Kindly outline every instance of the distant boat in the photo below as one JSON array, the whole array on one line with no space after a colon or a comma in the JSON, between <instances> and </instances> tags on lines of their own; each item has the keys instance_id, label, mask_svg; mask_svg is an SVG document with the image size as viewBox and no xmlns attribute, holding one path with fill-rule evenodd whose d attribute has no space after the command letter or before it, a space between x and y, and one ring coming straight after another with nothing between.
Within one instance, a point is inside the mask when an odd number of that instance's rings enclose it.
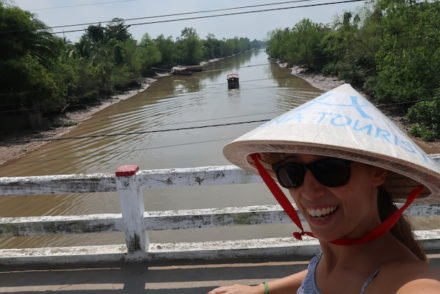
<instances>
[{"instance_id":1,"label":"distant boat","mask_svg":"<svg viewBox=\"0 0 440 294\"><path fill-rule=\"evenodd\" d=\"M238 89L239 87L239 77L237 73L230 73L232 74L228 74L227 77L228 89Z\"/></svg>"},{"instance_id":2,"label":"distant boat","mask_svg":"<svg viewBox=\"0 0 440 294\"><path fill-rule=\"evenodd\" d=\"M171 73L174 75L192 75L192 71L186 67L180 67L176 66L171 69Z\"/></svg>"},{"instance_id":3,"label":"distant boat","mask_svg":"<svg viewBox=\"0 0 440 294\"><path fill-rule=\"evenodd\" d=\"M190 66L182 66L192 71L193 72L199 72L203 71L203 67L199 65L194 65Z\"/></svg>"},{"instance_id":4,"label":"distant boat","mask_svg":"<svg viewBox=\"0 0 440 294\"><path fill-rule=\"evenodd\" d=\"M155 75L158 77L165 77L170 75L170 73L163 73L155 72Z\"/></svg>"}]
</instances>

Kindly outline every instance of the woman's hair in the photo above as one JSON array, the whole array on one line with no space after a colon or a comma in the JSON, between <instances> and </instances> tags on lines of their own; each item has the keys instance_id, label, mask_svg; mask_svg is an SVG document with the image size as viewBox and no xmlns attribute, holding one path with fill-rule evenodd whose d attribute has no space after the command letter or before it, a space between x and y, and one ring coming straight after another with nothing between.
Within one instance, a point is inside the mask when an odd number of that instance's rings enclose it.
<instances>
[{"instance_id":1,"label":"woman's hair","mask_svg":"<svg viewBox=\"0 0 440 294\"><path fill-rule=\"evenodd\" d=\"M395 237L416 255L419 259L423 261L427 261L427 258L423 250L417 242L414 237L410 223L407 220L403 215L399 220L393 227L391 230L392 235ZM386 219L394 212L399 209L395 205L390 194L382 187L379 187L378 203L378 207L381 220L383 221Z\"/></svg>"}]
</instances>

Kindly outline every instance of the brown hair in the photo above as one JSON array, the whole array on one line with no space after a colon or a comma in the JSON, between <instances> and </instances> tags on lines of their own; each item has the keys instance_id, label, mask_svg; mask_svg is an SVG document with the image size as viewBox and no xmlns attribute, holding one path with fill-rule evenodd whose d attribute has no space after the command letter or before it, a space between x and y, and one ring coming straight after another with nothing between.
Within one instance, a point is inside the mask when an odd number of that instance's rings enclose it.
<instances>
[{"instance_id":1,"label":"brown hair","mask_svg":"<svg viewBox=\"0 0 440 294\"><path fill-rule=\"evenodd\" d=\"M390 232L395 237L416 255L419 259L423 261L427 261L427 258L423 250L415 239L412 230L411 225L408 221L404 215L399 220L393 227ZM378 203L378 207L381 220L383 221L386 219L394 212L398 209L394 203L391 196L383 187L379 187Z\"/></svg>"}]
</instances>

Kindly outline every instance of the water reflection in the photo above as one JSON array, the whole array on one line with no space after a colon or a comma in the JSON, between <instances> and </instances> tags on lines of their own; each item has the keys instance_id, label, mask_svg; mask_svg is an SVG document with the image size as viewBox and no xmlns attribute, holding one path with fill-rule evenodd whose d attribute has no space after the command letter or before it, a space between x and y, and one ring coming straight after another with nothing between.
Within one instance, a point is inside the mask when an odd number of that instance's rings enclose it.
<instances>
[{"instance_id":1,"label":"water reflection","mask_svg":"<svg viewBox=\"0 0 440 294\"><path fill-rule=\"evenodd\" d=\"M228 91L228 97L232 98L236 98L236 99L240 98L240 90L238 89L231 89L229 90Z\"/></svg>"},{"instance_id":2,"label":"water reflection","mask_svg":"<svg viewBox=\"0 0 440 294\"><path fill-rule=\"evenodd\" d=\"M220 76L225 79L226 79L226 74L230 72L236 72L244 65L248 63L252 58L259 54L261 54L261 50L257 51L249 51L239 55L223 59L219 62L209 63L203 68L205 69L204 74L208 79L208 80L212 82L217 80ZM224 81L226 84L226 80Z\"/></svg>"}]
</instances>

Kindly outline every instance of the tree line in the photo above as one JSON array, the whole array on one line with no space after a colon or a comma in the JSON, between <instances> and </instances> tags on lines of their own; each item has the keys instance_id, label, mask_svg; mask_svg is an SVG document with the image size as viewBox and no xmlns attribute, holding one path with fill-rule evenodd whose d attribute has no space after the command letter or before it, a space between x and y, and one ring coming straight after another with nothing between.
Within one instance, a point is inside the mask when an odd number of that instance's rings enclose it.
<instances>
[{"instance_id":1,"label":"tree line","mask_svg":"<svg viewBox=\"0 0 440 294\"><path fill-rule=\"evenodd\" d=\"M388 0L378 0L369 2L357 11L344 13L336 18L333 24L327 25L312 22L308 19L304 19L291 28L279 29L271 32L267 45L267 51L270 56L292 65L297 65L305 68L309 71L322 73L328 75L335 75L367 93L378 104L392 106L392 110L404 115L411 125L410 132L427 140L440 139L440 1Z\"/></svg>"},{"instance_id":2,"label":"tree line","mask_svg":"<svg viewBox=\"0 0 440 294\"><path fill-rule=\"evenodd\" d=\"M211 34L202 40L193 28L185 28L176 39L162 35L152 39L146 32L140 41L135 40L128 30L129 26L121 19L115 18L104 27L100 24L89 26L76 44L52 34L46 25L29 12L0 1L0 112L21 117L25 120L30 120L32 125L37 127L41 125L44 117L56 116L69 108L79 107L96 102L117 92L140 85L142 78L154 75L157 69L169 69L176 65L195 65L204 60L225 57L262 46L262 42L245 38L217 39Z\"/></svg>"}]
</instances>

